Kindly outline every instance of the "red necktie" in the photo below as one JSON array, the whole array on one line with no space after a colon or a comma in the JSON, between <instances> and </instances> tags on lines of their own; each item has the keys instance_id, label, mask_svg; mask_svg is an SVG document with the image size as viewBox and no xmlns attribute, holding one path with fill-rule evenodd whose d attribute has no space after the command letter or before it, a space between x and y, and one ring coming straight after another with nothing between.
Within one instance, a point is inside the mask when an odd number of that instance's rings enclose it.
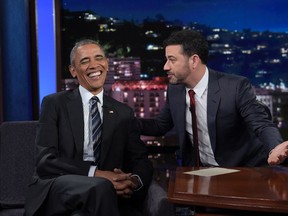
<instances>
[{"instance_id":1,"label":"red necktie","mask_svg":"<svg viewBox=\"0 0 288 216\"><path fill-rule=\"evenodd\" d=\"M189 90L188 93L189 93L190 101L190 109L192 117L192 124L193 136L194 154L194 165L197 167L199 167L200 162L199 155L199 145L198 140L197 123L195 101L194 94L195 96L195 92L193 90Z\"/></svg>"}]
</instances>

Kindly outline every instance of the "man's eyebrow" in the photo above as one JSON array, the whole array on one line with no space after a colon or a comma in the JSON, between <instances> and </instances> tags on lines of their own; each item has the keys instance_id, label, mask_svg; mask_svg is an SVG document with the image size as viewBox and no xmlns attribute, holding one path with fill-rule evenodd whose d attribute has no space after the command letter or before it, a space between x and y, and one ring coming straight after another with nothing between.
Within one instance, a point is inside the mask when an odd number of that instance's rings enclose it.
<instances>
[{"instance_id":1,"label":"man's eyebrow","mask_svg":"<svg viewBox=\"0 0 288 216\"><path fill-rule=\"evenodd\" d=\"M167 55L167 59L172 58L177 58L173 55Z\"/></svg>"},{"instance_id":2,"label":"man's eyebrow","mask_svg":"<svg viewBox=\"0 0 288 216\"><path fill-rule=\"evenodd\" d=\"M93 57L96 58L106 58L104 54L97 54ZM79 62L82 62L90 59L90 57L85 57L81 58Z\"/></svg>"},{"instance_id":3,"label":"man's eyebrow","mask_svg":"<svg viewBox=\"0 0 288 216\"><path fill-rule=\"evenodd\" d=\"M105 55L103 54L99 54L95 55L95 57L105 57Z\"/></svg>"},{"instance_id":4,"label":"man's eyebrow","mask_svg":"<svg viewBox=\"0 0 288 216\"><path fill-rule=\"evenodd\" d=\"M81 62L85 60L88 60L90 58L88 57L84 57L80 59L80 63Z\"/></svg>"}]
</instances>

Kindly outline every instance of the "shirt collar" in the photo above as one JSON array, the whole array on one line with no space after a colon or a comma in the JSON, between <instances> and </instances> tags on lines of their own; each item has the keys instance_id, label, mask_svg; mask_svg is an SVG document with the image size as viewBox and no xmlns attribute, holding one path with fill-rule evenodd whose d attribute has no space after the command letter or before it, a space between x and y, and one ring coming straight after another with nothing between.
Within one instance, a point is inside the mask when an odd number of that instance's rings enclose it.
<instances>
[{"instance_id":1,"label":"shirt collar","mask_svg":"<svg viewBox=\"0 0 288 216\"><path fill-rule=\"evenodd\" d=\"M198 97L201 97L206 89L207 89L209 76L208 69L206 66L205 72L202 78L201 79L193 89L195 93ZM190 89L186 88L187 93Z\"/></svg>"},{"instance_id":2,"label":"shirt collar","mask_svg":"<svg viewBox=\"0 0 288 216\"><path fill-rule=\"evenodd\" d=\"M80 85L79 84L79 89L82 100L82 103L85 104L89 103L89 101L93 96L97 96L100 102L100 104L103 104L103 87L101 91L101 92L96 95L94 95L86 89Z\"/></svg>"}]
</instances>

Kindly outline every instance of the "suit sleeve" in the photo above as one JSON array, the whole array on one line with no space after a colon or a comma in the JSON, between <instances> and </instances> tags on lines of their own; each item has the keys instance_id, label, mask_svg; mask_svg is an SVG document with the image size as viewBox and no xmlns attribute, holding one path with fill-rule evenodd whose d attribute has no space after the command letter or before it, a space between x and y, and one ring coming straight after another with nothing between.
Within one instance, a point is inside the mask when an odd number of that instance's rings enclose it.
<instances>
[{"instance_id":1,"label":"suit sleeve","mask_svg":"<svg viewBox=\"0 0 288 216\"><path fill-rule=\"evenodd\" d=\"M243 117L246 123L249 127L260 139L265 145L267 152L269 152L277 145L283 141L283 140L279 131L275 124L271 120L269 114L261 104L257 102L255 94L253 89L249 81L245 78L241 80L238 89L238 97L237 99L241 116Z\"/></svg>"},{"instance_id":2,"label":"suit sleeve","mask_svg":"<svg viewBox=\"0 0 288 216\"><path fill-rule=\"evenodd\" d=\"M174 126L171 113L169 101L169 89L168 87L166 103L165 104L159 115L154 118L147 119L139 118L138 121L138 126L142 135L153 136L162 136L164 135L171 130Z\"/></svg>"},{"instance_id":3,"label":"suit sleeve","mask_svg":"<svg viewBox=\"0 0 288 216\"><path fill-rule=\"evenodd\" d=\"M59 103L60 98L53 96L48 96L43 99L41 113L38 128L36 139L36 150L37 154L36 159L36 170L38 175L43 178L48 178L68 174L86 175L87 177L91 162L84 161L79 158L75 158L72 153L69 156L69 152L72 152L74 147L73 135L71 131L69 133L69 124L67 119L65 115L66 111ZM65 136L65 140L61 138ZM64 134L63 136L60 134Z\"/></svg>"},{"instance_id":4,"label":"suit sleeve","mask_svg":"<svg viewBox=\"0 0 288 216\"><path fill-rule=\"evenodd\" d=\"M152 179L153 173L153 167L151 162L148 158L147 148L146 148L145 144L141 140L139 131L137 127L137 121L135 117L134 116L133 112L131 112L128 127L129 138L127 150L128 150L129 157L126 158L126 164L128 165L127 169L132 171L132 174L138 175L140 178L143 184L143 186L140 190L135 192L135 196L139 198L143 198L147 192L149 186Z\"/></svg>"}]
</instances>

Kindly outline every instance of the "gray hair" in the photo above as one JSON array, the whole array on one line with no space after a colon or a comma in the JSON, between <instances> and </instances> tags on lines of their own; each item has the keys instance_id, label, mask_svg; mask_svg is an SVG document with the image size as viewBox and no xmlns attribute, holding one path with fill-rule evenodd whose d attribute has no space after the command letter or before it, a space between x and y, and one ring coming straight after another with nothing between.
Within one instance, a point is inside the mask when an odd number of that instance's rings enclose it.
<instances>
[{"instance_id":1,"label":"gray hair","mask_svg":"<svg viewBox=\"0 0 288 216\"><path fill-rule=\"evenodd\" d=\"M84 45L93 44L99 46L102 51L103 51L104 55L105 55L104 49L103 48L97 41L90 39L83 39L79 41L75 43L75 44L70 53L70 64L73 65L74 63L76 50L80 47Z\"/></svg>"}]
</instances>

